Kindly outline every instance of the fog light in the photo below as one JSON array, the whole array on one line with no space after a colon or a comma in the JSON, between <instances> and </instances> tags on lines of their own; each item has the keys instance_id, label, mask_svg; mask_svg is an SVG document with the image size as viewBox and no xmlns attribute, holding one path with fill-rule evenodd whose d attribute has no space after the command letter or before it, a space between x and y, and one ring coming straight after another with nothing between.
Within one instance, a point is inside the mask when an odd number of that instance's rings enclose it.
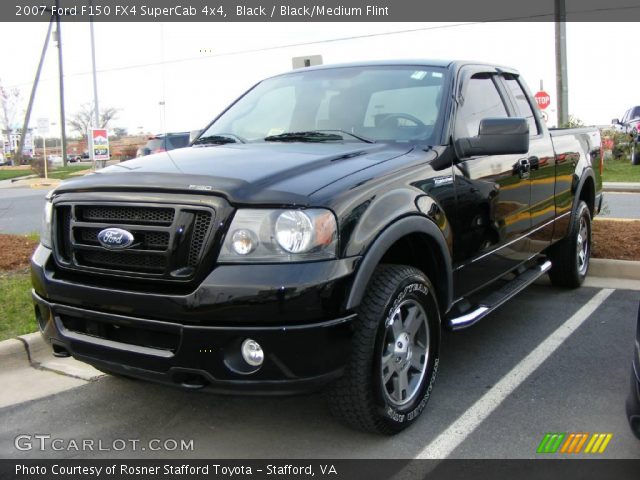
<instances>
[{"instance_id":1,"label":"fog light","mask_svg":"<svg viewBox=\"0 0 640 480\"><path fill-rule=\"evenodd\" d=\"M263 363L264 359L264 352L261 346L255 340L251 339L247 339L242 342L241 350L243 358L248 364L255 367L259 366Z\"/></svg>"}]
</instances>

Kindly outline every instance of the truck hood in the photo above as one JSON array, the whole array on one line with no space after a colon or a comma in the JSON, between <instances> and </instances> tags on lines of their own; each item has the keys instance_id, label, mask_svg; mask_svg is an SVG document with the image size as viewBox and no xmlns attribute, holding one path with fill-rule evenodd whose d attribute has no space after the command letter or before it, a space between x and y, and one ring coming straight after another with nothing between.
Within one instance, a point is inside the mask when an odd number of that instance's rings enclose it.
<instances>
[{"instance_id":1,"label":"truck hood","mask_svg":"<svg viewBox=\"0 0 640 480\"><path fill-rule=\"evenodd\" d=\"M311 194L325 186L355 173L408 153L413 147L409 145L351 143L277 143L270 143L188 147L138 158L108 167L96 173L62 183L56 190L56 194L74 191L176 191L209 193L226 197L231 203L248 204L307 205Z\"/></svg>"}]
</instances>

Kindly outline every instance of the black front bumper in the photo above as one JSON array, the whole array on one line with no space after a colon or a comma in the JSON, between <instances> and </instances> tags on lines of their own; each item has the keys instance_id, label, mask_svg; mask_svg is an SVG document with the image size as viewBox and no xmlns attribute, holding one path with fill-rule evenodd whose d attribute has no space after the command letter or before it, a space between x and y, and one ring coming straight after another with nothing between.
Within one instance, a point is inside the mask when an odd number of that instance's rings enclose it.
<instances>
[{"instance_id":1,"label":"black front bumper","mask_svg":"<svg viewBox=\"0 0 640 480\"><path fill-rule=\"evenodd\" d=\"M287 394L316 390L341 375L349 350L353 313L336 314L338 301L353 272L351 261L341 260L302 265L220 266L192 292L186 295L134 292L87 285L57 273L48 248L39 247L32 260L33 296L36 314L43 336L58 354L66 354L110 372L188 388L204 388L223 393L266 393ZM240 346L247 337L257 341L266 353L264 363L258 368L249 367L240 355ZM267 277L271 286L264 285Z\"/></svg>"}]
</instances>

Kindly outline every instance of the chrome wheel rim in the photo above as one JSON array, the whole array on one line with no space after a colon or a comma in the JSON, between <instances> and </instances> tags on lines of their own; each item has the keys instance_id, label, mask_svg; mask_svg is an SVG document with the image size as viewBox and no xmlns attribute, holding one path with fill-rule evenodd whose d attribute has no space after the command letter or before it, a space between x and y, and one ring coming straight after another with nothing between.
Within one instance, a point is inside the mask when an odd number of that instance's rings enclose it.
<instances>
[{"instance_id":1,"label":"chrome wheel rim","mask_svg":"<svg viewBox=\"0 0 640 480\"><path fill-rule=\"evenodd\" d=\"M426 313L423 307L415 300L404 300L396 308L387 321L381 356L381 381L385 398L391 404L398 407L406 405L414 399L421 387L426 373L429 356L429 330Z\"/></svg>"},{"instance_id":2,"label":"chrome wheel rim","mask_svg":"<svg viewBox=\"0 0 640 480\"><path fill-rule=\"evenodd\" d=\"M589 232L586 219L581 216L577 239L577 259L576 257L578 271L581 275L585 273L587 269L589 260Z\"/></svg>"}]
</instances>

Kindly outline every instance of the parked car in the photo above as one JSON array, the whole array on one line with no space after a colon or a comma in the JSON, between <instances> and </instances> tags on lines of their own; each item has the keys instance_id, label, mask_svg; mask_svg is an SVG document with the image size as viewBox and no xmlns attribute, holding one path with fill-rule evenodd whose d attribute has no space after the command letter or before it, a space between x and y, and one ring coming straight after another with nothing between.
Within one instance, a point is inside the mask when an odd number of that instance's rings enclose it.
<instances>
[{"instance_id":1,"label":"parked car","mask_svg":"<svg viewBox=\"0 0 640 480\"><path fill-rule=\"evenodd\" d=\"M629 135L630 145L630 157L633 165L640 165L640 148L639 144L640 138L640 106L634 106L625 112L622 119L613 118L612 123L615 130Z\"/></svg>"},{"instance_id":2,"label":"parked car","mask_svg":"<svg viewBox=\"0 0 640 480\"><path fill-rule=\"evenodd\" d=\"M626 405L627 414L631 428L636 437L640 440L640 309L639 307L636 333L635 346L631 374L631 386Z\"/></svg>"},{"instance_id":3,"label":"parked car","mask_svg":"<svg viewBox=\"0 0 640 480\"><path fill-rule=\"evenodd\" d=\"M77 154L67 154L67 162L69 163L73 163L81 161L81 155Z\"/></svg>"},{"instance_id":4,"label":"parked car","mask_svg":"<svg viewBox=\"0 0 640 480\"><path fill-rule=\"evenodd\" d=\"M145 145L137 149L136 157L145 156L150 154L163 152L188 146L190 138L190 132L181 132L179 133L170 133L157 135L150 137Z\"/></svg>"},{"instance_id":5,"label":"parked car","mask_svg":"<svg viewBox=\"0 0 640 480\"><path fill-rule=\"evenodd\" d=\"M63 165L63 160L61 156L59 155L48 155L47 158L48 163L52 165Z\"/></svg>"},{"instance_id":6,"label":"parked car","mask_svg":"<svg viewBox=\"0 0 640 480\"><path fill-rule=\"evenodd\" d=\"M598 128L548 130L530 93L515 69L466 62L417 61L365 63L298 69L260 82L216 118L190 147L136 159L104 169L98 174L63 182L48 198L41 241L31 260L36 317L43 335L58 356L71 355L104 371L189 388L238 393L293 393L326 388L332 412L355 428L394 435L416 421L425 409L438 371L441 331L469 328L547 272L556 287L579 288L588 273L591 250L591 220L602 208L602 157Z\"/></svg>"}]
</instances>

